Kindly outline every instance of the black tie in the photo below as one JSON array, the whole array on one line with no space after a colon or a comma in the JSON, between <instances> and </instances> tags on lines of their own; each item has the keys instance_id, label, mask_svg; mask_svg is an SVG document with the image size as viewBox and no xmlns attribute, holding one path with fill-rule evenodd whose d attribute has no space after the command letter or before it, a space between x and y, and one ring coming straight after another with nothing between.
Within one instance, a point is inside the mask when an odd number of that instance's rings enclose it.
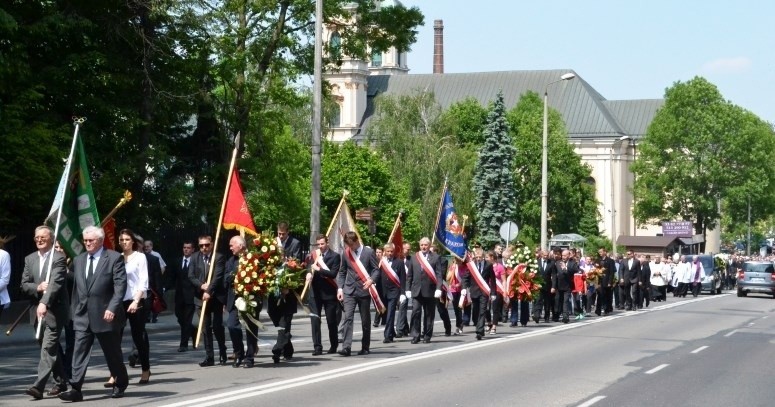
<instances>
[{"instance_id":1,"label":"black tie","mask_svg":"<svg viewBox=\"0 0 775 407\"><path fill-rule=\"evenodd\" d=\"M187 273L188 271L188 259L184 259L184 262L182 270L183 271Z\"/></svg>"},{"instance_id":2,"label":"black tie","mask_svg":"<svg viewBox=\"0 0 775 407\"><path fill-rule=\"evenodd\" d=\"M95 256L91 255L89 257L89 266L88 266L86 278L87 282L89 282L93 274L94 266L94 257Z\"/></svg>"}]
</instances>

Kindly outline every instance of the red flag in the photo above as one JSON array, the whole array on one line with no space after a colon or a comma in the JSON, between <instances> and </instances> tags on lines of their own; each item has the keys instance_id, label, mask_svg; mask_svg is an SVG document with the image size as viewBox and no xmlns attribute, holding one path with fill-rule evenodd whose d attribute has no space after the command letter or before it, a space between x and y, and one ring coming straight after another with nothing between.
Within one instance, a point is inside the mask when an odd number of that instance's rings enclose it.
<instances>
[{"instance_id":1,"label":"red flag","mask_svg":"<svg viewBox=\"0 0 775 407\"><path fill-rule=\"evenodd\" d=\"M115 218L112 217L103 223L102 227L105 235L103 244L106 249L115 250L116 246L116 235L115 237L116 229L116 225Z\"/></svg>"},{"instance_id":2,"label":"red flag","mask_svg":"<svg viewBox=\"0 0 775 407\"><path fill-rule=\"evenodd\" d=\"M236 229L254 236L258 236L253 220L247 205L239 179L238 172L235 168L232 174L228 193L226 201L226 205L222 224L225 229Z\"/></svg>"},{"instance_id":3,"label":"red flag","mask_svg":"<svg viewBox=\"0 0 775 407\"><path fill-rule=\"evenodd\" d=\"M397 222L394 232L392 234L392 240L388 243L393 243L394 247L394 258L404 258L405 253L403 251L403 239L401 226L400 222Z\"/></svg>"}]
</instances>

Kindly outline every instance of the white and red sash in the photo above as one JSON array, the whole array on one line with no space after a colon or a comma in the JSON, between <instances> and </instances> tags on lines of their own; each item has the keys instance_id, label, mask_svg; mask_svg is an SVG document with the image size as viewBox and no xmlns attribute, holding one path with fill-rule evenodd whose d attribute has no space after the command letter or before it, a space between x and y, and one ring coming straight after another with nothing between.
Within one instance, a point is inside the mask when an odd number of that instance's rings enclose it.
<instances>
[{"instance_id":1,"label":"white and red sash","mask_svg":"<svg viewBox=\"0 0 775 407\"><path fill-rule=\"evenodd\" d=\"M427 260L422 254L422 252L417 252L415 255L419 263L426 274L431 280L435 285L438 284L438 281L433 268Z\"/></svg>"},{"instance_id":2,"label":"white and red sash","mask_svg":"<svg viewBox=\"0 0 775 407\"><path fill-rule=\"evenodd\" d=\"M391 265L384 256L380 262L380 267L384 274L390 281L400 288L401 287L399 275L393 270Z\"/></svg>"},{"instance_id":3,"label":"white and red sash","mask_svg":"<svg viewBox=\"0 0 775 407\"><path fill-rule=\"evenodd\" d=\"M482 276L476 265L472 260L469 255L466 259L466 265L474 280L484 295L489 296L490 294L490 288L489 286Z\"/></svg>"},{"instance_id":4,"label":"white and red sash","mask_svg":"<svg viewBox=\"0 0 775 407\"><path fill-rule=\"evenodd\" d=\"M316 249L316 250L312 252L313 262L318 265L322 269L327 270L325 271L330 271L330 269L325 263L323 259L323 255L320 253L320 249ZM321 275L321 277L330 285L335 289L339 288L335 280L329 277Z\"/></svg>"},{"instance_id":5,"label":"white and red sash","mask_svg":"<svg viewBox=\"0 0 775 407\"><path fill-rule=\"evenodd\" d=\"M508 275L506 283L507 295L510 298L515 298L516 294L516 290L512 289L512 282L514 277L517 273L521 272L526 268L525 264L518 264Z\"/></svg>"},{"instance_id":6,"label":"white and red sash","mask_svg":"<svg viewBox=\"0 0 775 407\"><path fill-rule=\"evenodd\" d=\"M370 277L360 259L355 257L351 249L348 246L345 250L345 256L350 265L355 271L362 283L365 284ZM381 300L377 290L374 284L369 286L368 291L377 310L381 314L385 312L386 308Z\"/></svg>"}]
</instances>

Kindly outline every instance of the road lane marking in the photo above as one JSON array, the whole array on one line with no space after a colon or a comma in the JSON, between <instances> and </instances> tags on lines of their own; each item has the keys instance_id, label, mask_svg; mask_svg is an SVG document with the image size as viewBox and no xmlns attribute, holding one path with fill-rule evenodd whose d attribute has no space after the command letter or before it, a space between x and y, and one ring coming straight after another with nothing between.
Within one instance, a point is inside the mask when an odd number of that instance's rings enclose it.
<instances>
[{"instance_id":1,"label":"road lane marking","mask_svg":"<svg viewBox=\"0 0 775 407\"><path fill-rule=\"evenodd\" d=\"M577 406L580 407L587 407L591 406L601 400L605 399L607 397L605 396L597 396Z\"/></svg>"},{"instance_id":2,"label":"road lane marking","mask_svg":"<svg viewBox=\"0 0 775 407\"><path fill-rule=\"evenodd\" d=\"M702 346L692 351L691 353L694 354L698 353L708 348L708 346Z\"/></svg>"},{"instance_id":3,"label":"road lane marking","mask_svg":"<svg viewBox=\"0 0 775 407\"><path fill-rule=\"evenodd\" d=\"M670 365L668 364L662 364L650 370L645 372L645 374L653 374L663 369L668 366Z\"/></svg>"},{"instance_id":4,"label":"road lane marking","mask_svg":"<svg viewBox=\"0 0 775 407\"><path fill-rule=\"evenodd\" d=\"M751 322L747 325L752 326L756 324L753 322Z\"/></svg>"},{"instance_id":5,"label":"road lane marking","mask_svg":"<svg viewBox=\"0 0 775 407\"><path fill-rule=\"evenodd\" d=\"M215 394L194 399L189 399L164 405L164 407L187 407L193 405L200 407L205 407L218 405L293 388L348 376L377 369L465 351L472 349L482 348L534 337L561 332L603 322L640 315L655 311L723 297L723 295L702 297L677 303L672 303L635 313L623 313L566 325L552 326L531 331L500 336L482 341L470 342L443 348L386 359L378 359L354 365L337 368L294 378ZM600 400L606 396L597 396L602 398L589 400L596 402Z\"/></svg>"},{"instance_id":6,"label":"road lane marking","mask_svg":"<svg viewBox=\"0 0 775 407\"><path fill-rule=\"evenodd\" d=\"M724 337L729 337L736 333L737 331L738 333L738 329L735 329L724 335Z\"/></svg>"}]
</instances>

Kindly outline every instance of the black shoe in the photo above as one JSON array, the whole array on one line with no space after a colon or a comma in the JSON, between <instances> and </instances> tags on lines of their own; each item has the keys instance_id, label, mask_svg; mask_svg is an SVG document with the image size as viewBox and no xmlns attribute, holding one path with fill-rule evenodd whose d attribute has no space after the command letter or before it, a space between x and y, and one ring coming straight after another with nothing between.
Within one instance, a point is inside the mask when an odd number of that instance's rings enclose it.
<instances>
[{"instance_id":1,"label":"black shoe","mask_svg":"<svg viewBox=\"0 0 775 407\"><path fill-rule=\"evenodd\" d=\"M110 396L110 398L123 398L126 387L122 388L116 387L115 386Z\"/></svg>"},{"instance_id":2,"label":"black shoe","mask_svg":"<svg viewBox=\"0 0 775 407\"><path fill-rule=\"evenodd\" d=\"M510 323L509 327L517 327L517 324L515 323Z\"/></svg>"},{"instance_id":3,"label":"black shoe","mask_svg":"<svg viewBox=\"0 0 775 407\"><path fill-rule=\"evenodd\" d=\"M153 318L152 318L151 322L153 323L157 323L158 321L159 320L155 317Z\"/></svg>"},{"instance_id":4,"label":"black shoe","mask_svg":"<svg viewBox=\"0 0 775 407\"><path fill-rule=\"evenodd\" d=\"M187 352L188 350L188 348L186 347L179 347L177 351L178 352Z\"/></svg>"},{"instance_id":5,"label":"black shoe","mask_svg":"<svg viewBox=\"0 0 775 407\"><path fill-rule=\"evenodd\" d=\"M209 358L205 358L201 363L200 361L199 366L204 367L210 366L214 366L214 360L215 359L207 357Z\"/></svg>"},{"instance_id":6,"label":"black shoe","mask_svg":"<svg viewBox=\"0 0 775 407\"><path fill-rule=\"evenodd\" d=\"M317 348L312 352L312 356L319 356L323 354L323 353L322 349L318 348Z\"/></svg>"},{"instance_id":7,"label":"black shoe","mask_svg":"<svg viewBox=\"0 0 775 407\"><path fill-rule=\"evenodd\" d=\"M64 385L55 385L55 386L51 388L48 392L48 396L55 397L62 393L67 391L67 387Z\"/></svg>"},{"instance_id":8,"label":"black shoe","mask_svg":"<svg viewBox=\"0 0 775 407\"><path fill-rule=\"evenodd\" d=\"M272 359L274 364L279 364L280 360L280 356L278 355L272 355Z\"/></svg>"},{"instance_id":9,"label":"black shoe","mask_svg":"<svg viewBox=\"0 0 775 407\"><path fill-rule=\"evenodd\" d=\"M328 349L326 353L328 354L332 354L337 353L337 347L335 346L333 346Z\"/></svg>"},{"instance_id":10,"label":"black shoe","mask_svg":"<svg viewBox=\"0 0 775 407\"><path fill-rule=\"evenodd\" d=\"M293 360L293 357L290 355L286 356L283 356L283 358L285 361L289 361Z\"/></svg>"},{"instance_id":11,"label":"black shoe","mask_svg":"<svg viewBox=\"0 0 775 407\"><path fill-rule=\"evenodd\" d=\"M563 318L562 321L565 324L569 323L569 318L565 317L567 318Z\"/></svg>"},{"instance_id":12,"label":"black shoe","mask_svg":"<svg viewBox=\"0 0 775 407\"><path fill-rule=\"evenodd\" d=\"M420 341L421 340L417 337L416 337L411 340L411 344L418 344Z\"/></svg>"},{"instance_id":13,"label":"black shoe","mask_svg":"<svg viewBox=\"0 0 775 407\"><path fill-rule=\"evenodd\" d=\"M549 323L551 321L547 318L545 318L544 321L545 323Z\"/></svg>"},{"instance_id":14,"label":"black shoe","mask_svg":"<svg viewBox=\"0 0 775 407\"><path fill-rule=\"evenodd\" d=\"M347 357L351 356L351 349L349 348L343 348L342 350L338 352L339 355Z\"/></svg>"},{"instance_id":15,"label":"black shoe","mask_svg":"<svg viewBox=\"0 0 775 407\"><path fill-rule=\"evenodd\" d=\"M395 337L396 338L402 338L404 335L400 333L397 333Z\"/></svg>"},{"instance_id":16,"label":"black shoe","mask_svg":"<svg viewBox=\"0 0 775 407\"><path fill-rule=\"evenodd\" d=\"M29 388L24 393L32 397L37 400L43 399L43 395L41 391L34 386Z\"/></svg>"},{"instance_id":17,"label":"black shoe","mask_svg":"<svg viewBox=\"0 0 775 407\"><path fill-rule=\"evenodd\" d=\"M338 342L339 344L343 343L343 339L342 338L338 338Z\"/></svg>"},{"instance_id":18,"label":"black shoe","mask_svg":"<svg viewBox=\"0 0 775 407\"><path fill-rule=\"evenodd\" d=\"M445 336L449 337L450 335L451 337L451 331L446 331L445 334Z\"/></svg>"},{"instance_id":19,"label":"black shoe","mask_svg":"<svg viewBox=\"0 0 775 407\"><path fill-rule=\"evenodd\" d=\"M137 356L133 355L130 355L128 358L128 363L130 367L135 368L137 363Z\"/></svg>"},{"instance_id":20,"label":"black shoe","mask_svg":"<svg viewBox=\"0 0 775 407\"><path fill-rule=\"evenodd\" d=\"M243 368L253 368L254 366L254 361L250 361L250 360L245 362Z\"/></svg>"},{"instance_id":21,"label":"black shoe","mask_svg":"<svg viewBox=\"0 0 775 407\"><path fill-rule=\"evenodd\" d=\"M431 338L425 338L423 341L423 343L427 344L431 342Z\"/></svg>"},{"instance_id":22,"label":"black shoe","mask_svg":"<svg viewBox=\"0 0 775 407\"><path fill-rule=\"evenodd\" d=\"M374 325L372 326L376 328L379 327L379 323L378 322L376 323L371 324Z\"/></svg>"},{"instance_id":23,"label":"black shoe","mask_svg":"<svg viewBox=\"0 0 775 407\"><path fill-rule=\"evenodd\" d=\"M539 323L540 319L539 317L533 317L534 322L537 324Z\"/></svg>"},{"instance_id":24,"label":"black shoe","mask_svg":"<svg viewBox=\"0 0 775 407\"><path fill-rule=\"evenodd\" d=\"M240 357L236 357L235 360L232 365L235 368L237 368L241 366L244 360L244 356L238 356Z\"/></svg>"},{"instance_id":25,"label":"black shoe","mask_svg":"<svg viewBox=\"0 0 775 407\"><path fill-rule=\"evenodd\" d=\"M601 311L600 310L596 310L595 313L598 317L599 316L601 315Z\"/></svg>"},{"instance_id":26,"label":"black shoe","mask_svg":"<svg viewBox=\"0 0 775 407\"><path fill-rule=\"evenodd\" d=\"M75 402L78 402L83 400L83 395L81 391L75 389L71 389L71 390L61 393L58 396L60 400Z\"/></svg>"},{"instance_id":27,"label":"black shoe","mask_svg":"<svg viewBox=\"0 0 775 407\"><path fill-rule=\"evenodd\" d=\"M559 322L559 318L553 318L552 321L555 322Z\"/></svg>"},{"instance_id":28,"label":"black shoe","mask_svg":"<svg viewBox=\"0 0 775 407\"><path fill-rule=\"evenodd\" d=\"M389 338L385 338L383 341L383 343L388 344L388 343L392 343L393 341L393 340Z\"/></svg>"},{"instance_id":29,"label":"black shoe","mask_svg":"<svg viewBox=\"0 0 775 407\"><path fill-rule=\"evenodd\" d=\"M476 339L479 340L481 340L483 336L482 334L478 333L476 335Z\"/></svg>"},{"instance_id":30,"label":"black shoe","mask_svg":"<svg viewBox=\"0 0 775 407\"><path fill-rule=\"evenodd\" d=\"M221 366L225 366L227 363L227 357L223 355L221 357L220 355L219 363Z\"/></svg>"},{"instance_id":31,"label":"black shoe","mask_svg":"<svg viewBox=\"0 0 775 407\"><path fill-rule=\"evenodd\" d=\"M363 349L358 352L358 355L369 355L370 353L370 351L366 349Z\"/></svg>"}]
</instances>

